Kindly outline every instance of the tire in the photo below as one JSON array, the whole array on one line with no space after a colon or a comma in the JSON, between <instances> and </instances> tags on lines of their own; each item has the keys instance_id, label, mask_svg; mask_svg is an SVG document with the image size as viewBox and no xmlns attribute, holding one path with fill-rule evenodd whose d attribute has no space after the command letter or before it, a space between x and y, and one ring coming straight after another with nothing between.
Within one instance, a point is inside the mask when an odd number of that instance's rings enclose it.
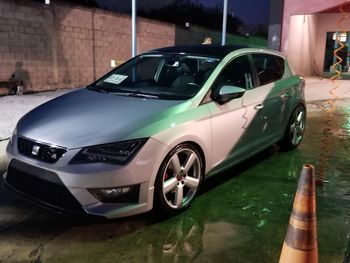
<instances>
[{"instance_id":1,"label":"tire","mask_svg":"<svg viewBox=\"0 0 350 263\"><path fill-rule=\"evenodd\" d=\"M280 142L278 143L281 148L281 150L288 151L296 148L301 142L303 138L305 129L306 117L306 110L304 106L300 104L296 107L291 116L288 123L284 136Z\"/></svg>"},{"instance_id":2,"label":"tire","mask_svg":"<svg viewBox=\"0 0 350 263\"><path fill-rule=\"evenodd\" d=\"M197 148L193 145L189 143L182 143L177 146L172 150L171 150L162 163L157 175L155 186L155 207L168 214L174 214L184 210L189 207L200 187L204 171L202 158Z\"/></svg>"}]
</instances>

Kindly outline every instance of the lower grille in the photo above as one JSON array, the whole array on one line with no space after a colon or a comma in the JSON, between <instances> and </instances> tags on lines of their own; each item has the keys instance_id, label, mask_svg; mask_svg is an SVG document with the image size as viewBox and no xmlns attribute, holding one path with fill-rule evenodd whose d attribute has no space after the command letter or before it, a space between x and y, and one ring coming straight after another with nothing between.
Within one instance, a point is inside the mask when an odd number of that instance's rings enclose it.
<instances>
[{"instance_id":1,"label":"lower grille","mask_svg":"<svg viewBox=\"0 0 350 263\"><path fill-rule=\"evenodd\" d=\"M5 182L8 187L17 192L44 205L58 210L79 211L83 211L82 207L80 204L63 184L59 178L55 173L23 163L17 160L12 160L9 166Z\"/></svg>"}]
</instances>

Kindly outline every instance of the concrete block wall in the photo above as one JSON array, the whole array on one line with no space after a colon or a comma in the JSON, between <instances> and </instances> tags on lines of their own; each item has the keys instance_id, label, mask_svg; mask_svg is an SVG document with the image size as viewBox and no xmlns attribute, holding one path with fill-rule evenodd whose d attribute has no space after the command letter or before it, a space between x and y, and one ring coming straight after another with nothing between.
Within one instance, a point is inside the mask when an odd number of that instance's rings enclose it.
<instances>
[{"instance_id":1,"label":"concrete block wall","mask_svg":"<svg viewBox=\"0 0 350 263\"><path fill-rule=\"evenodd\" d=\"M49 78L50 72L45 69L50 66L50 41L49 34L47 34L48 26L45 19L47 9L38 9L25 2L21 5L16 5L16 1L0 1L0 80L7 80L16 71L25 78L25 84L30 85L32 80L36 79L41 84L42 80Z\"/></svg>"},{"instance_id":2,"label":"concrete block wall","mask_svg":"<svg viewBox=\"0 0 350 263\"><path fill-rule=\"evenodd\" d=\"M56 0L49 5L39 2L27 0L0 0L0 80L7 80L11 77L24 80L24 91L37 91L80 86L88 84L111 69L111 59L118 61L125 61L131 57L131 16L106 11L99 9L74 5ZM138 18L138 52L175 44L175 26L173 25L147 19Z\"/></svg>"}]
</instances>

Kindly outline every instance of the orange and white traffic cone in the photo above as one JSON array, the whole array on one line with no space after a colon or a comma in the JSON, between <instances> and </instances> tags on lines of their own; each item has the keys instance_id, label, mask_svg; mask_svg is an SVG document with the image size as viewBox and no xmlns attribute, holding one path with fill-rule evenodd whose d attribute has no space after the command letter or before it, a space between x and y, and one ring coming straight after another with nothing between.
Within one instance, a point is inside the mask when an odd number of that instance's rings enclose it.
<instances>
[{"instance_id":1,"label":"orange and white traffic cone","mask_svg":"<svg viewBox=\"0 0 350 263\"><path fill-rule=\"evenodd\" d=\"M315 184L314 166L308 164L304 164L302 169L295 198L287 232L284 242L279 263L318 263L317 233L316 226L316 207Z\"/></svg>"}]
</instances>

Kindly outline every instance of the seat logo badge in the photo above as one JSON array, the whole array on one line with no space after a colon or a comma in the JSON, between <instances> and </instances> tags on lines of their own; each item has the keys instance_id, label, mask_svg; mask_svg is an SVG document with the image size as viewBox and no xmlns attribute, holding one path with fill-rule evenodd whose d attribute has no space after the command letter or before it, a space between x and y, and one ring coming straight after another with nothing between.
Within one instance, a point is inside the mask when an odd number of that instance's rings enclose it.
<instances>
[{"instance_id":1,"label":"seat logo badge","mask_svg":"<svg viewBox=\"0 0 350 263\"><path fill-rule=\"evenodd\" d=\"M32 148L31 154L35 156L38 156L40 148L40 146L36 145L35 144Z\"/></svg>"}]
</instances>

